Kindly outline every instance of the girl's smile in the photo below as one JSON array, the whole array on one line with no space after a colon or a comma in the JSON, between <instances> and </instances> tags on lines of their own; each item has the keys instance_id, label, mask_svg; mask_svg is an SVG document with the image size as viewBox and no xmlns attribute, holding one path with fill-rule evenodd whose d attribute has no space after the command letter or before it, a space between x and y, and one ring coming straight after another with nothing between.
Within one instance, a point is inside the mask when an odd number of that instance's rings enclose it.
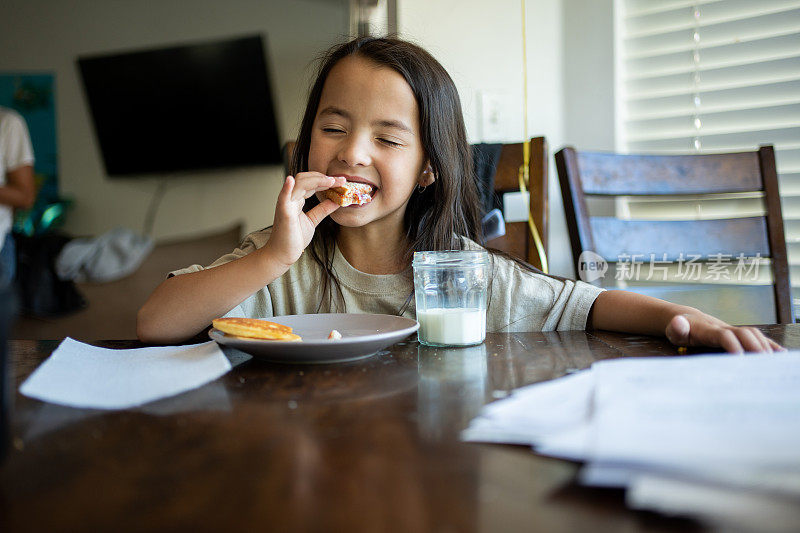
<instances>
[{"instance_id":1,"label":"girl's smile","mask_svg":"<svg viewBox=\"0 0 800 533\"><path fill-rule=\"evenodd\" d=\"M362 227L371 224L396 234L402 231L402 223L406 205L416 185L420 182L425 164L425 156L419 134L418 104L411 88L400 73L358 56L351 56L340 61L332 68L323 88L312 132L309 159L309 170L323 173L330 176L343 176L349 181L367 183L373 187L372 201L364 205L336 210L331 216L341 227Z\"/></svg>"}]
</instances>

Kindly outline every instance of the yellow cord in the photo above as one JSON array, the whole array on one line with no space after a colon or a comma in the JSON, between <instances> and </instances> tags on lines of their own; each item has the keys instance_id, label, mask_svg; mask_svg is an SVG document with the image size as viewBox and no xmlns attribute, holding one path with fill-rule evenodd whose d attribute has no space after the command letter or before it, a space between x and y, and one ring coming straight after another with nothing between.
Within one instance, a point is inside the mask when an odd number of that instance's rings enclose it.
<instances>
[{"instance_id":1,"label":"yellow cord","mask_svg":"<svg viewBox=\"0 0 800 533\"><path fill-rule=\"evenodd\" d=\"M523 49L522 53L523 65L523 114L524 122L523 129L524 133L523 150L523 164L519 167L518 178L520 191L524 196L527 195L527 184L529 184L530 146L530 139L528 133L528 103L527 72L527 53L526 30L526 9L525 0L521 0L522 12L522 45ZM537 251L541 264L542 272L548 273L548 263L541 237L535 224L529 208L528 213L528 225L534 240Z\"/></svg>"}]
</instances>

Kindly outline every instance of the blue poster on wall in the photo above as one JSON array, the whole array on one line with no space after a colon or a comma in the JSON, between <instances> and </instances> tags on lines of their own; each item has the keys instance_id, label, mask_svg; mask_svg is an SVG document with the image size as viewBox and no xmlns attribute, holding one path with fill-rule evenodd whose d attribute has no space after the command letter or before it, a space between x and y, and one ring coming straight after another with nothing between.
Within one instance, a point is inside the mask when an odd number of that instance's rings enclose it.
<instances>
[{"instance_id":1,"label":"blue poster on wall","mask_svg":"<svg viewBox=\"0 0 800 533\"><path fill-rule=\"evenodd\" d=\"M40 233L60 224L63 220L65 203L60 200L58 193L58 172L55 99L55 78L53 74L45 73L24 73L0 72L0 105L16 110L26 121L30 134L35 157L34 172L38 194L35 206L31 210L18 211L15 222L15 230L30 235Z\"/></svg>"}]
</instances>

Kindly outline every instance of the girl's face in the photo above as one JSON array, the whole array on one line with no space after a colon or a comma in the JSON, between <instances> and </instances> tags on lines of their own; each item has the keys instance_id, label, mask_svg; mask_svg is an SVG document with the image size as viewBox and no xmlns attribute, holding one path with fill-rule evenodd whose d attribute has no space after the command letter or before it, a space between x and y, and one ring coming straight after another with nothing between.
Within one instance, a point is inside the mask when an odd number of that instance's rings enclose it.
<instances>
[{"instance_id":1,"label":"girl's face","mask_svg":"<svg viewBox=\"0 0 800 533\"><path fill-rule=\"evenodd\" d=\"M332 219L343 227L359 227L377 221L401 228L406 205L416 185L431 180L423 171L426 164L424 151L420 139L418 106L411 88L399 73L358 56L350 56L338 62L331 70L324 85L312 132L309 159L309 170L332 176L345 176L348 181L368 183L374 187L372 201L366 205L340 208L331 215Z\"/></svg>"}]
</instances>

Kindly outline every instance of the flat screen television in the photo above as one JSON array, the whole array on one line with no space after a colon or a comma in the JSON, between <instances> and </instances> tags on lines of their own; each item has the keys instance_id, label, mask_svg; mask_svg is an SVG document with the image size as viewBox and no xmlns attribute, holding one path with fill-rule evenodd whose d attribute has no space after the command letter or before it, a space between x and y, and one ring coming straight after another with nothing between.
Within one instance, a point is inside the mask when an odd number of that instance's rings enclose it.
<instances>
[{"instance_id":1,"label":"flat screen television","mask_svg":"<svg viewBox=\"0 0 800 533\"><path fill-rule=\"evenodd\" d=\"M109 176L125 176L242 166L280 164L282 159L265 53L265 43L260 35L241 38L126 53L78 58L78 64L106 171Z\"/></svg>"}]
</instances>

